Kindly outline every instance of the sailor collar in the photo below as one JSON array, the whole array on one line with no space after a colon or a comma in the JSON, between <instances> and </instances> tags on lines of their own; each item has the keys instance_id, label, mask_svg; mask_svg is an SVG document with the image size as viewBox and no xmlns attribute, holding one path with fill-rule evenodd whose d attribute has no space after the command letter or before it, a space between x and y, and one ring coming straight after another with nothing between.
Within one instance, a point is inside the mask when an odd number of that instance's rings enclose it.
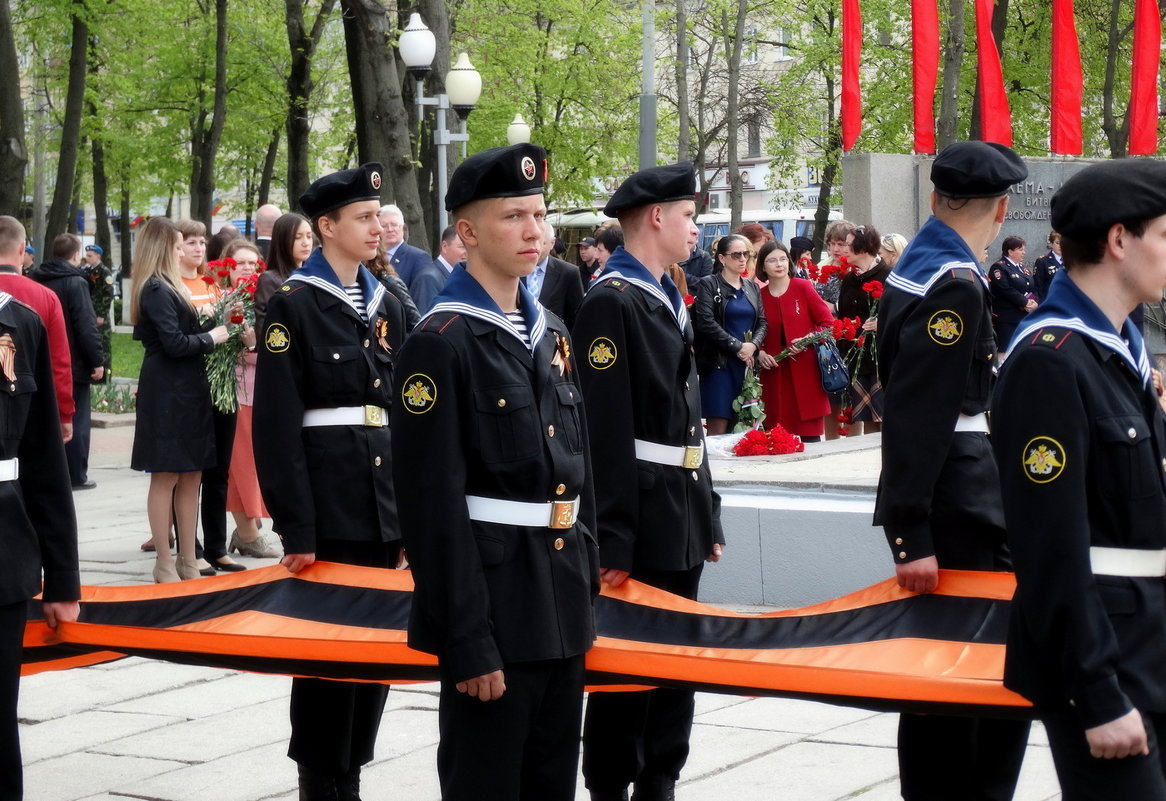
<instances>
[{"instance_id":1,"label":"sailor collar","mask_svg":"<svg viewBox=\"0 0 1166 801\"><path fill-rule=\"evenodd\" d=\"M606 283L609 279L618 278L626 281L659 301L672 311L672 315L679 329L684 332L690 323L686 306L679 290L669 276L665 273L658 282L653 274L620 245L612 254L600 279L592 284L589 291L602 282Z\"/></svg>"},{"instance_id":2,"label":"sailor collar","mask_svg":"<svg viewBox=\"0 0 1166 801\"><path fill-rule=\"evenodd\" d=\"M1133 370L1140 375L1144 384L1148 386L1151 380L1150 366L1143 339L1134 323L1128 318L1124 321L1121 333L1115 331L1111 322L1097 306L1071 279L1067 273L1059 270L1051 281L1048 294L1044 302L1024 319L1013 338L1006 355L1010 355L1015 346L1037 330L1046 327L1062 327L1074 330L1117 355Z\"/></svg>"},{"instance_id":3,"label":"sailor collar","mask_svg":"<svg viewBox=\"0 0 1166 801\"><path fill-rule=\"evenodd\" d=\"M313 286L336 297L360 316L360 313L340 282L332 267L322 253L322 249L316 248L301 268L293 272L286 280L302 282ZM386 291L383 285L363 265L358 268L357 283L360 287L369 319L375 314Z\"/></svg>"},{"instance_id":4,"label":"sailor collar","mask_svg":"<svg viewBox=\"0 0 1166 801\"><path fill-rule=\"evenodd\" d=\"M418 329L427 318L440 313L452 313L470 316L491 324L517 339L533 354L547 328L546 316L543 308L524 285L519 283L519 311L525 322L529 336L529 343L475 278L462 265L454 268L441 292L435 297L433 305L418 324Z\"/></svg>"},{"instance_id":5,"label":"sailor collar","mask_svg":"<svg viewBox=\"0 0 1166 801\"><path fill-rule=\"evenodd\" d=\"M969 246L957 232L935 216L931 216L919 230L916 236L905 250L885 282L889 285L919 297L925 296L935 283L955 269L971 269L987 289L988 282Z\"/></svg>"}]
</instances>

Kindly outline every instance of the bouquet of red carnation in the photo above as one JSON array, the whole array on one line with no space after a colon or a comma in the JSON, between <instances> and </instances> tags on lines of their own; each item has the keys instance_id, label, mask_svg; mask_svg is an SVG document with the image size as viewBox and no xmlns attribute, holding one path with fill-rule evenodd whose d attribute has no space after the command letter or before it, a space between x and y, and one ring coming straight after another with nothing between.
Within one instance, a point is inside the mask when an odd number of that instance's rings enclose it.
<instances>
[{"instance_id":1,"label":"bouquet of red carnation","mask_svg":"<svg viewBox=\"0 0 1166 801\"><path fill-rule=\"evenodd\" d=\"M254 297L262 269L250 276L239 279L234 286L230 286L230 267L211 267L217 271L226 270L227 285L230 289L220 297L215 306L215 325L227 325L229 334L227 341L217 347L205 357L212 402L218 410L226 414L234 413L237 409L237 389L238 379L236 367L245 348L242 337L245 328L255 326L255 306ZM231 258L223 262L234 262ZM217 264L213 261L208 266ZM223 278L216 273L216 277Z\"/></svg>"},{"instance_id":2,"label":"bouquet of red carnation","mask_svg":"<svg viewBox=\"0 0 1166 801\"><path fill-rule=\"evenodd\" d=\"M738 395L732 402L732 409L736 415L736 421L731 432L736 433L760 427L765 415L760 382L753 368L746 367L743 383ZM743 338L745 342L752 342L752 331L747 331Z\"/></svg>"},{"instance_id":3,"label":"bouquet of red carnation","mask_svg":"<svg viewBox=\"0 0 1166 801\"><path fill-rule=\"evenodd\" d=\"M779 425L768 431L757 429L749 430L734 447L734 455L739 456L780 455L805 451L804 444L800 437L791 434Z\"/></svg>"}]
</instances>

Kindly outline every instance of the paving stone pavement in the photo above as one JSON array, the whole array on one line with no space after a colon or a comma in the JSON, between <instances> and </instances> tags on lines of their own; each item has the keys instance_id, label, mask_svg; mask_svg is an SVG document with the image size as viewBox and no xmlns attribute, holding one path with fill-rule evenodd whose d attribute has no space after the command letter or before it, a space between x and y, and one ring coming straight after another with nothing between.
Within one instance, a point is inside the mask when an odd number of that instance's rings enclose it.
<instances>
[{"instance_id":1,"label":"paving stone pavement","mask_svg":"<svg viewBox=\"0 0 1166 801\"><path fill-rule=\"evenodd\" d=\"M289 678L130 659L102 665L29 677L23 681L20 708L27 801L295 801L295 766L287 759ZM699 694L692 738L692 752L676 794L681 801L755 801L778 798L788 801L894 801L898 797L895 715L795 700ZM80 526L82 581L87 584L137 584L151 581L152 557L138 550L148 533L145 517L146 477L128 470L132 427L95 429L90 471L99 488L75 494ZM364 770L364 801L436 801L437 686L422 684L393 688L383 722L375 761ZM1016 797L1017 801L1043 801L1061 798L1044 734L1038 724L1034 729ZM820 474L836 480L840 468L825 462L848 458L841 453L804 463L797 473L804 478L812 461L821 461ZM267 565L273 560L242 559L249 566ZM580 777L578 799L588 798ZM781 464L775 463L773 478L780 480Z\"/></svg>"}]
</instances>

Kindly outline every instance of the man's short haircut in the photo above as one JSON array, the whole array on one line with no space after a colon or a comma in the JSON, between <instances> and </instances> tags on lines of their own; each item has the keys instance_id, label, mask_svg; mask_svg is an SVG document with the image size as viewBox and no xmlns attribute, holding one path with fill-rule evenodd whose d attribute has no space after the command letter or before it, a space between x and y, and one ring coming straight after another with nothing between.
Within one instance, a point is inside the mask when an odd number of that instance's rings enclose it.
<instances>
[{"instance_id":1,"label":"man's short haircut","mask_svg":"<svg viewBox=\"0 0 1166 801\"><path fill-rule=\"evenodd\" d=\"M317 241L323 244L324 238L318 224L321 218L326 217L334 223L338 223L341 218L341 213L344 207L343 206L324 213L311 220L310 223L313 233Z\"/></svg>"},{"instance_id":2,"label":"man's short haircut","mask_svg":"<svg viewBox=\"0 0 1166 801\"><path fill-rule=\"evenodd\" d=\"M855 228L854 224L845 220L836 220L828 223L825 234L825 241L828 243L835 241L845 241L847 237Z\"/></svg>"},{"instance_id":3,"label":"man's short haircut","mask_svg":"<svg viewBox=\"0 0 1166 801\"><path fill-rule=\"evenodd\" d=\"M24 254L26 239L26 232L24 227L16 218L5 215L0 215L0 255L20 252L21 258ZM12 266L19 266L19 261Z\"/></svg>"},{"instance_id":4,"label":"man's short haircut","mask_svg":"<svg viewBox=\"0 0 1166 801\"><path fill-rule=\"evenodd\" d=\"M378 212L378 218L390 213L396 215L404 223L404 216L402 211L396 204L387 204L381 206Z\"/></svg>"},{"instance_id":5,"label":"man's short haircut","mask_svg":"<svg viewBox=\"0 0 1166 801\"><path fill-rule=\"evenodd\" d=\"M610 224L596 233L595 238L597 244L602 244L609 253L614 252L616 248L624 244L624 234L621 226L617 224Z\"/></svg>"},{"instance_id":6,"label":"man's short haircut","mask_svg":"<svg viewBox=\"0 0 1166 801\"><path fill-rule=\"evenodd\" d=\"M56 236L52 242L51 251L54 258L63 259L72 259L81 250L81 240L76 236L70 233L63 233Z\"/></svg>"},{"instance_id":7,"label":"man's short haircut","mask_svg":"<svg viewBox=\"0 0 1166 801\"><path fill-rule=\"evenodd\" d=\"M1100 263L1104 257L1107 248L1108 230L1099 234L1073 236L1069 234L1061 234L1062 257L1067 271L1077 267L1086 267ZM1132 235L1141 238L1145 233L1148 220L1139 220L1119 223Z\"/></svg>"},{"instance_id":8,"label":"man's short haircut","mask_svg":"<svg viewBox=\"0 0 1166 801\"><path fill-rule=\"evenodd\" d=\"M444 229L441 236L441 242L444 244L449 244L459 237L456 229L456 225L451 224Z\"/></svg>"},{"instance_id":9,"label":"man's short haircut","mask_svg":"<svg viewBox=\"0 0 1166 801\"><path fill-rule=\"evenodd\" d=\"M186 219L182 219L173 222L174 227L179 231L183 239L194 237L206 237L206 225L200 221Z\"/></svg>"}]
</instances>

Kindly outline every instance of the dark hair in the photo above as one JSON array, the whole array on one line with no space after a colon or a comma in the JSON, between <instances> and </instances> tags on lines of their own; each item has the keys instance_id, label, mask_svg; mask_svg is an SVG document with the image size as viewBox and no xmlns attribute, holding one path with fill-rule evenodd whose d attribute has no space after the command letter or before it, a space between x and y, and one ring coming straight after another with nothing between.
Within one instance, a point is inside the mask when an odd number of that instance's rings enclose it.
<instances>
[{"instance_id":1,"label":"dark hair","mask_svg":"<svg viewBox=\"0 0 1166 801\"><path fill-rule=\"evenodd\" d=\"M1103 233L1079 237L1069 234L1061 234L1062 257L1067 270L1077 267L1083 267L1100 263L1104 256L1106 250L1109 228ZM1140 238L1145 234L1147 219L1137 221L1120 223L1131 235Z\"/></svg>"},{"instance_id":2,"label":"dark hair","mask_svg":"<svg viewBox=\"0 0 1166 801\"><path fill-rule=\"evenodd\" d=\"M792 270L795 261L790 252L782 241L776 239L765 243L760 249L757 255L755 278L762 283L767 283L769 279L765 266L765 261L769 255L777 249L785 253L789 259L788 269Z\"/></svg>"},{"instance_id":3,"label":"dark hair","mask_svg":"<svg viewBox=\"0 0 1166 801\"><path fill-rule=\"evenodd\" d=\"M441 237L441 242L444 244L448 244L458 237L457 231L455 225L449 225L443 230Z\"/></svg>"},{"instance_id":4,"label":"dark hair","mask_svg":"<svg viewBox=\"0 0 1166 801\"><path fill-rule=\"evenodd\" d=\"M54 258L63 259L70 259L76 255L81 249L81 240L76 236L70 233L63 233L56 236L53 241L51 247L51 251Z\"/></svg>"},{"instance_id":5,"label":"dark hair","mask_svg":"<svg viewBox=\"0 0 1166 801\"><path fill-rule=\"evenodd\" d=\"M268 271L272 272L280 278L281 282L287 279L298 266L292 255L292 247L298 230L301 224L309 222L304 216L295 212L289 212L280 216L274 224L266 262Z\"/></svg>"},{"instance_id":6,"label":"dark hair","mask_svg":"<svg viewBox=\"0 0 1166 801\"><path fill-rule=\"evenodd\" d=\"M1001 257L1006 257L1009 251L1025 247L1025 241L1022 237L1011 235L1004 238L1002 242L1002 246Z\"/></svg>"},{"instance_id":7,"label":"dark hair","mask_svg":"<svg viewBox=\"0 0 1166 801\"><path fill-rule=\"evenodd\" d=\"M606 250L610 253L614 252L616 248L624 244L624 238L622 227L617 224L613 224L603 228L595 233L596 244L602 244Z\"/></svg>"},{"instance_id":8,"label":"dark hair","mask_svg":"<svg viewBox=\"0 0 1166 801\"><path fill-rule=\"evenodd\" d=\"M1050 231L1047 237L1047 244L1051 245L1060 240L1061 238L1061 234L1054 230L1050 230Z\"/></svg>"},{"instance_id":9,"label":"dark hair","mask_svg":"<svg viewBox=\"0 0 1166 801\"><path fill-rule=\"evenodd\" d=\"M206 256L209 261L217 260L222 256L226 249L228 244L236 239L242 238L240 232L233 225L227 224L220 228L218 232L211 236L207 243L206 250Z\"/></svg>"},{"instance_id":10,"label":"dark hair","mask_svg":"<svg viewBox=\"0 0 1166 801\"><path fill-rule=\"evenodd\" d=\"M734 233L721 237L716 241L714 251L716 256L723 256L727 255L733 240L738 240L744 242L749 249L752 249L753 244L746 235L739 233Z\"/></svg>"},{"instance_id":11,"label":"dark hair","mask_svg":"<svg viewBox=\"0 0 1166 801\"><path fill-rule=\"evenodd\" d=\"M852 254L867 254L875 256L879 255L879 251L882 244L882 238L878 231L872 225L861 225L849 232L853 237L850 247Z\"/></svg>"},{"instance_id":12,"label":"dark hair","mask_svg":"<svg viewBox=\"0 0 1166 801\"><path fill-rule=\"evenodd\" d=\"M828 223L826 229L824 239L827 244L833 241L845 241L847 235L853 231L855 226L851 222L844 220L835 220Z\"/></svg>"}]
</instances>

